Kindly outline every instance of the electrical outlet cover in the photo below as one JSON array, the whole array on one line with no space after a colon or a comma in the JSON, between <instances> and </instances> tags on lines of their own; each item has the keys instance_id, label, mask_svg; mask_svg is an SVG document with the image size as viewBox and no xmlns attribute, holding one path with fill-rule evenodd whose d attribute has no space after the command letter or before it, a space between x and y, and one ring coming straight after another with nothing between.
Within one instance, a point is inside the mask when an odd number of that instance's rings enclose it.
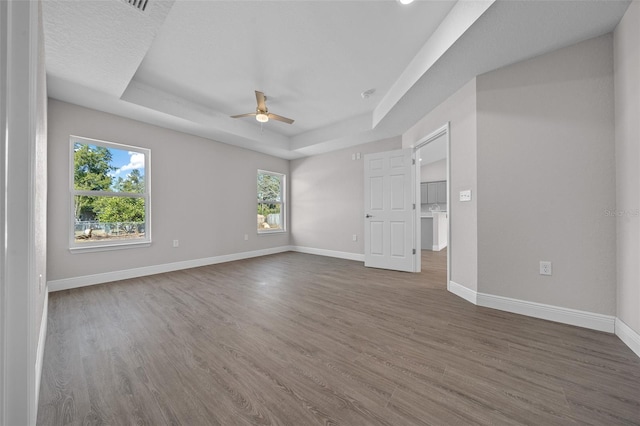
<instances>
[{"instance_id":1,"label":"electrical outlet cover","mask_svg":"<svg viewBox=\"0 0 640 426\"><path fill-rule=\"evenodd\" d=\"M549 261L540 261L540 272L539 270L540 275L552 275L552 263Z\"/></svg>"}]
</instances>

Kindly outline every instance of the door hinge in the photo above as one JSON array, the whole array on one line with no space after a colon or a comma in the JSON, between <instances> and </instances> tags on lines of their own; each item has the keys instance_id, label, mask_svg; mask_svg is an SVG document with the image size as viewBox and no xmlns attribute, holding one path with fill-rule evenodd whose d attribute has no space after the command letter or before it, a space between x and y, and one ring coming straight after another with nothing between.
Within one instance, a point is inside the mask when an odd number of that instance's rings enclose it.
<instances>
[{"instance_id":1,"label":"door hinge","mask_svg":"<svg viewBox=\"0 0 640 426\"><path fill-rule=\"evenodd\" d=\"M415 165L416 164L415 159L412 159L412 165Z\"/></svg>"},{"instance_id":2,"label":"door hinge","mask_svg":"<svg viewBox=\"0 0 640 426\"><path fill-rule=\"evenodd\" d=\"M414 202L413 204L413 210L417 209L416 208L416 204Z\"/></svg>"},{"instance_id":3,"label":"door hinge","mask_svg":"<svg viewBox=\"0 0 640 426\"><path fill-rule=\"evenodd\" d=\"M415 255L416 253L416 249L415 248L413 249L412 250L413 253L411 253Z\"/></svg>"}]
</instances>

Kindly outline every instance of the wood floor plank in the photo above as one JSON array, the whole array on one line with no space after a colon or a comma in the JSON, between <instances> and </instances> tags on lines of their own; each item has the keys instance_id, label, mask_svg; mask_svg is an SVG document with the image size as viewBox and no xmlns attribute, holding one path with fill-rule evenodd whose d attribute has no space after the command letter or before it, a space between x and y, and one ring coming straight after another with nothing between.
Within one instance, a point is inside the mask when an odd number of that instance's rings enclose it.
<instances>
[{"instance_id":1,"label":"wood floor plank","mask_svg":"<svg viewBox=\"0 0 640 426\"><path fill-rule=\"evenodd\" d=\"M640 359L613 335L474 306L446 291L446 250L439 252L423 251L423 273L413 274L365 268L360 262L296 253L280 254L52 293L49 300L49 317L37 425L121 424L176 425L385 425L454 424L509 425L520 424L640 424Z\"/></svg>"}]
</instances>

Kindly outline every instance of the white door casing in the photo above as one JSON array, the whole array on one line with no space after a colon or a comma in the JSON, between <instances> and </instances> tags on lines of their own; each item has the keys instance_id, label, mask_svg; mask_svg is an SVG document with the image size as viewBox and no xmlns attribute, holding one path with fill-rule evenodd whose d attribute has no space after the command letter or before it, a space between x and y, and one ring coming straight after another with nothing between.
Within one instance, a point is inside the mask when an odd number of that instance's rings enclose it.
<instances>
[{"instance_id":1,"label":"white door casing","mask_svg":"<svg viewBox=\"0 0 640 426\"><path fill-rule=\"evenodd\" d=\"M365 266L411 272L415 272L415 206L414 202L415 182L415 167L413 167L413 149L403 149L392 151L364 155L365 201L365 228L364 232L365 254Z\"/></svg>"}]
</instances>

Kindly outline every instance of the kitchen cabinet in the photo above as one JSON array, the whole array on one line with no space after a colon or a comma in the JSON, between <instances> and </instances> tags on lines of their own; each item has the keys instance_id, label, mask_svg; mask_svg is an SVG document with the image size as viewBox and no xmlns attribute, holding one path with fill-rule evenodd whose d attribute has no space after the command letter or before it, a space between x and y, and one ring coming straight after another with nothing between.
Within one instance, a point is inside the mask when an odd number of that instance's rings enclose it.
<instances>
[{"instance_id":1,"label":"kitchen cabinet","mask_svg":"<svg viewBox=\"0 0 640 426\"><path fill-rule=\"evenodd\" d=\"M421 217L421 250L432 250L433 246L433 218Z\"/></svg>"},{"instance_id":2,"label":"kitchen cabinet","mask_svg":"<svg viewBox=\"0 0 640 426\"><path fill-rule=\"evenodd\" d=\"M447 188L446 181L442 181L437 183L437 203L440 204L446 204L447 200Z\"/></svg>"},{"instance_id":3,"label":"kitchen cabinet","mask_svg":"<svg viewBox=\"0 0 640 426\"><path fill-rule=\"evenodd\" d=\"M448 214L445 212L433 212L433 217L428 217L423 215L421 218L421 250L428 250L439 251L446 247L448 243Z\"/></svg>"},{"instance_id":4,"label":"kitchen cabinet","mask_svg":"<svg viewBox=\"0 0 640 426\"><path fill-rule=\"evenodd\" d=\"M421 204L425 204L427 203L428 195L428 184L426 183L421 183L420 188L421 192L419 193L421 194L420 196Z\"/></svg>"},{"instance_id":5,"label":"kitchen cabinet","mask_svg":"<svg viewBox=\"0 0 640 426\"><path fill-rule=\"evenodd\" d=\"M427 204L436 204L437 202L437 189L438 183L436 182L431 182L427 183Z\"/></svg>"},{"instance_id":6,"label":"kitchen cabinet","mask_svg":"<svg viewBox=\"0 0 640 426\"><path fill-rule=\"evenodd\" d=\"M447 200L447 185L446 181L439 181L437 182L425 182L421 183L420 190L421 204L446 204Z\"/></svg>"}]
</instances>

